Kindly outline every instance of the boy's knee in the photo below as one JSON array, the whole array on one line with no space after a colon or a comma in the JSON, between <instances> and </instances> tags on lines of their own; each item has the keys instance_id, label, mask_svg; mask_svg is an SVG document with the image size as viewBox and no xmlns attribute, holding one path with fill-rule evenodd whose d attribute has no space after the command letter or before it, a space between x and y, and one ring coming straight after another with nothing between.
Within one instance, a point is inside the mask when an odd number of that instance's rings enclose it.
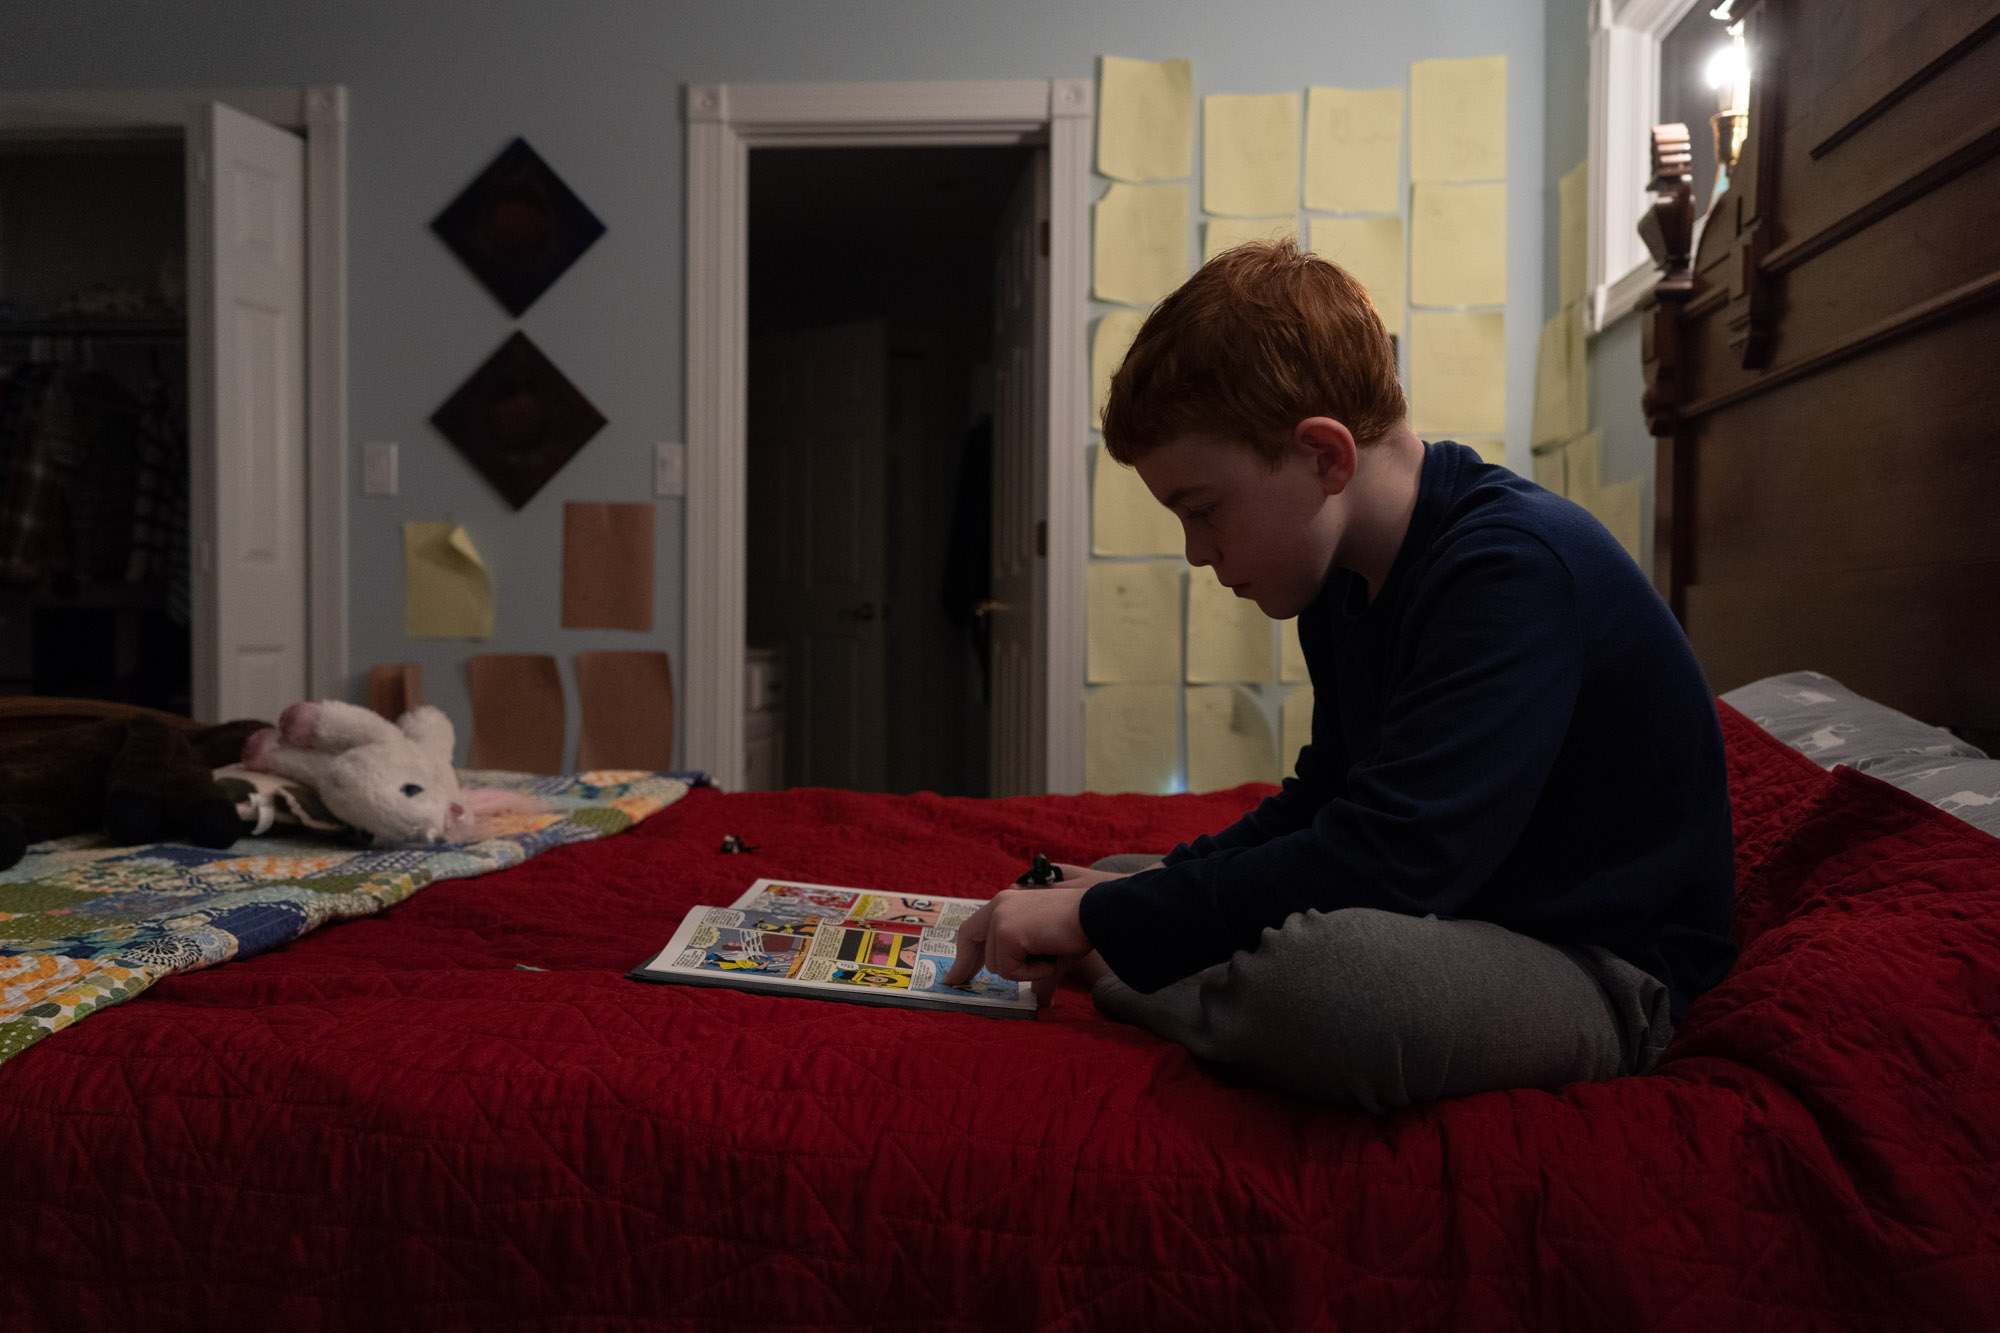
<instances>
[{"instance_id":1,"label":"boy's knee","mask_svg":"<svg viewBox=\"0 0 2000 1333\"><path fill-rule=\"evenodd\" d=\"M1323 1101L1378 1110L1437 1097L1436 1020L1443 1006L1435 969L1422 966L1427 920L1372 908L1294 914L1281 929L1266 930L1256 951L1235 957L1225 983L1203 990L1215 1059L1241 1059L1257 1046L1270 1046L1255 1062L1292 1090Z\"/></svg>"}]
</instances>

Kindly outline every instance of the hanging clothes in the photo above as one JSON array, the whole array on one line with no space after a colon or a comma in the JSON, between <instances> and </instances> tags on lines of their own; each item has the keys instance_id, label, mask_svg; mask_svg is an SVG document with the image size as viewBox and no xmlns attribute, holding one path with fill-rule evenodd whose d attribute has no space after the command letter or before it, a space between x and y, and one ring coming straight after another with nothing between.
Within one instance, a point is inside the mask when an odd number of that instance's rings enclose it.
<instances>
[{"instance_id":1,"label":"hanging clothes","mask_svg":"<svg viewBox=\"0 0 2000 1333\"><path fill-rule=\"evenodd\" d=\"M87 366L33 361L13 368L0 409L0 583L28 586L121 582L129 571L140 466L141 409L138 400L113 377Z\"/></svg>"},{"instance_id":2,"label":"hanging clothes","mask_svg":"<svg viewBox=\"0 0 2000 1333\"><path fill-rule=\"evenodd\" d=\"M4 492L0 492L0 583L30 585L67 569L65 498L66 479L62 466L48 449L43 428L58 367L48 363L30 363L17 367L9 377L20 400L10 425L11 440Z\"/></svg>"},{"instance_id":3,"label":"hanging clothes","mask_svg":"<svg viewBox=\"0 0 2000 1333\"><path fill-rule=\"evenodd\" d=\"M167 613L178 624L187 625L190 616L188 454L184 409L173 400L164 380L155 374L141 398L137 418L134 485L126 582L134 584L159 583L165 586Z\"/></svg>"}]
</instances>

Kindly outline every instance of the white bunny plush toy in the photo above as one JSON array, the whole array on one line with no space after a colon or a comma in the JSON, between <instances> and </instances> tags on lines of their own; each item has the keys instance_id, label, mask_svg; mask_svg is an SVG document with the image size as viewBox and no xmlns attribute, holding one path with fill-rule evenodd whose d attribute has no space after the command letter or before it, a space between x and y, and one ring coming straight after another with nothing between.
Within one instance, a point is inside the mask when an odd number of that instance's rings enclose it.
<instances>
[{"instance_id":1,"label":"white bunny plush toy","mask_svg":"<svg viewBox=\"0 0 2000 1333\"><path fill-rule=\"evenodd\" d=\"M277 727L256 731L244 745L244 767L283 776L313 787L328 811L374 846L415 848L477 839L483 818L504 814L540 812L546 808L533 798L506 791L460 788L453 765L455 738L451 722L437 707L421 706L392 723L368 709L336 700L297 703L285 709Z\"/></svg>"}]
</instances>

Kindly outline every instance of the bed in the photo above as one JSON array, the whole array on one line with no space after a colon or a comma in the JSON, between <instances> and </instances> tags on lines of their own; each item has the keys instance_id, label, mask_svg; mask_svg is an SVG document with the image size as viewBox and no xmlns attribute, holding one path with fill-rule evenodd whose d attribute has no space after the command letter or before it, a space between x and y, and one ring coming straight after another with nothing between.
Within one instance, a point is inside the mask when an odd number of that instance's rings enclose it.
<instances>
[{"instance_id":1,"label":"bed","mask_svg":"<svg viewBox=\"0 0 2000 1333\"><path fill-rule=\"evenodd\" d=\"M658 947L687 907L730 899L756 874L919 891L1000 883L1036 848L1074 860L1171 842L1230 819L1262 789L1176 797L1044 797L983 801L811 791L729 794L700 788L621 835L554 850L499 874L435 883L385 913L331 926L262 955L169 978L0 1064L0 1328L790 1327L967 1329L1456 1327L1491 1328L1977 1327L2000 1287L2000 840L1852 763L1827 769L1723 701L1739 862L1739 967L1693 1008L1654 1075L1544 1093L1496 1093L1381 1117L1334 1114L1240 1085L1144 1032L1104 1020L1073 990L1031 1024L636 983L620 975ZM1818 711L1846 706L1835 681L1797 676L1738 699L1801 736L1839 725L1850 759L1893 767L1951 738L1928 727L1886 737ZM1963 753L1934 757L1978 786L2000 763ZM729 832L760 850L719 854Z\"/></svg>"}]
</instances>

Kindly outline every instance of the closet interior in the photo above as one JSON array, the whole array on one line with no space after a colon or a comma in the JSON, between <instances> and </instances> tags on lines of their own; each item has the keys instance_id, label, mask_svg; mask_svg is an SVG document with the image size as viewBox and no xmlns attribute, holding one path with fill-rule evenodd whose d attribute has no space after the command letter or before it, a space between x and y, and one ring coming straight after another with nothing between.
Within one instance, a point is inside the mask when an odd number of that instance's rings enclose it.
<instances>
[{"instance_id":1,"label":"closet interior","mask_svg":"<svg viewBox=\"0 0 2000 1333\"><path fill-rule=\"evenodd\" d=\"M0 139L0 693L112 699L182 713L190 711L187 242L183 138L178 132L147 136L116 135Z\"/></svg>"}]
</instances>

